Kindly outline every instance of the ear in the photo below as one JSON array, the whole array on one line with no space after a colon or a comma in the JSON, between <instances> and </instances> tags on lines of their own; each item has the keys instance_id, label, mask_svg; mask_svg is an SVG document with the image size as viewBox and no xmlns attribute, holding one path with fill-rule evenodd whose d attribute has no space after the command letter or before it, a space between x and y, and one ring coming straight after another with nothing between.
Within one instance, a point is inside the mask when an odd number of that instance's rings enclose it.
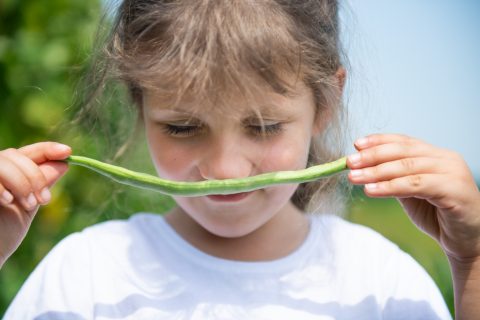
<instances>
[{"instance_id":1,"label":"ear","mask_svg":"<svg viewBox=\"0 0 480 320\"><path fill-rule=\"evenodd\" d=\"M312 133L312 137L319 135L326 127L332 116L333 112L332 108L338 107L338 104L341 100L346 80L346 69L341 65L337 70L334 76L334 80L336 84L334 92L335 96L335 105L326 107L322 112L317 112Z\"/></svg>"},{"instance_id":2,"label":"ear","mask_svg":"<svg viewBox=\"0 0 480 320\"><path fill-rule=\"evenodd\" d=\"M340 66L336 72L335 75L335 77L337 80L339 92L340 97L343 92L346 80L346 74L347 76L346 69L342 66Z\"/></svg>"}]
</instances>

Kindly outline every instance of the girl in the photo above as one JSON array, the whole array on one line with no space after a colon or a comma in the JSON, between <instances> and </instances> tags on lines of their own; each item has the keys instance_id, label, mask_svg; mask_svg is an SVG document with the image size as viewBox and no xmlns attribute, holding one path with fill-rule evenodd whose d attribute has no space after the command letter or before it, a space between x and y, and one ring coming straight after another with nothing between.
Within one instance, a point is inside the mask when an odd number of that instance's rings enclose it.
<instances>
[{"instance_id":1,"label":"girl","mask_svg":"<svg viewBox=\"0 0 480 320\"><path fill-rule=\"evenodd\" d=\"M345 221L329 213L338 212L338 176L328 180L300 185L282 185L245 193L184 198L175 196L177 206L164 216L140 213L127 220L101 223L67 237L53 249L30 276L7 311L5 319L173 319L451 319L450 315L433 281L416 262L374 231ZM219 0L183 1L124 0L105 51L108 69L127 85L143 122L152 159L160 176L173 180L192 181L246 177L272 171L293 170L341 157L342 110L341 97L346 75L338 38L337 0L302 1L225 1ZM480 193L465 162L455 153L401 134L375 134L355 141L356 153L348 156L349 183L365 185L365 193L372 197L397 197L414 223L440 243L450 262L455 289L456 316L460 319L472 319L478 315L480 294ZM20 244L38 208L50 200L49 188L67 171L67 165L58 161L71 154L69 147L51 141L0 151L0 255L2 264Z\"/></svg>"}]
</instances>

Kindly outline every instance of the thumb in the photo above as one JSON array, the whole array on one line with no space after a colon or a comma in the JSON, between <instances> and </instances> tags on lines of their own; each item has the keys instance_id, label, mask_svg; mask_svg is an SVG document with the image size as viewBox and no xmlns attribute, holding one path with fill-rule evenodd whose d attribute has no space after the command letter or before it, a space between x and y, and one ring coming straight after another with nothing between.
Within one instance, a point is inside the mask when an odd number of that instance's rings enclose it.
<instances>
[{"instance_id":1,"label":"thumb","mask_svg":"<svg viewBox=\"0 0 480 320\"><path fill-rule=\"evenodd\" d=\"M54 142L40 142L33 144L29 145L19 148L18 151L28 157L37 164L41 164L46 162L50 160L62 160L70 156L72 151L70 147L66 145Z\"/></svg>"}]
</instances>

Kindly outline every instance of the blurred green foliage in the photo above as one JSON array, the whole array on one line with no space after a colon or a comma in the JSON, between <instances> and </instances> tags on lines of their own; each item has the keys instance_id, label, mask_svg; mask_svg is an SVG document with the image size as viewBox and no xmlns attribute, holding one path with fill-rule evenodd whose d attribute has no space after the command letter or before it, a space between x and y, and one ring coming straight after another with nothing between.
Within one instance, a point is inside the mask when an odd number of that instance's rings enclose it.
<instances>
[{"instance_id":1,"label":"blurred green foliage","mask_svg":"<svg viewBox=\"0 0 480 320\"><path fill-rule=\"evenodd\" d=\"M58 141L71 145L75 153L105 160L115 149L116 143L109 147L109 140L101 140L106 136L115 136L120 144L133 134L130 129L135 121L135 112L130 109L120 107L125 94L121 87L112 89L99 114L101 118L108 118L110 123L106 125L93 119L86 125L70 121L74 117L83 91L78 85L90 61L95 32L101 18L102 6L99 0L64 1L60 0L2 0L0 4L0 150L46 140ZM28 275L51 248L66 235L103 220L123 218L137 211L164 212L174 205L171 199L155 194L116 185L97 175L80 168L71 168L68 173L52 190L53 198L49 205L41 208L25 240L0 272L0 317ZM451 309L453 299L448 264L440 249L432 240L413 227L395 200L369 200L357 192L347 216L350 220L370 226L395 242L420 262L435 279ZM116 163L140 171L154 173L145 143L135 143L126 156L116 159Z\"/></svg>"}]
</instances>

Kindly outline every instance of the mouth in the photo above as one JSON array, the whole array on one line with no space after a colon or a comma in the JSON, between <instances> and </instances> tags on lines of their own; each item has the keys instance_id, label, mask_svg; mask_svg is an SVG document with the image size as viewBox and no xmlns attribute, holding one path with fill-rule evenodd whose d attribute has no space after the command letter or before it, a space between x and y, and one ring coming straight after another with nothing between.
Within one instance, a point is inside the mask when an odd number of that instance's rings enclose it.
<instances>
[{"instance_id":1,"label":"mouth","mask_svg":"<svg viewBox=\"0 0 480 320\"><path fill-rule=\"evenodd\" d=\"M242 200L247 197L253 193L253 191L249 192L246 192L233 194L227 195L209 195L206 197L213 201L220 202L236 202Z\"/></svg>"}]
</instances>

